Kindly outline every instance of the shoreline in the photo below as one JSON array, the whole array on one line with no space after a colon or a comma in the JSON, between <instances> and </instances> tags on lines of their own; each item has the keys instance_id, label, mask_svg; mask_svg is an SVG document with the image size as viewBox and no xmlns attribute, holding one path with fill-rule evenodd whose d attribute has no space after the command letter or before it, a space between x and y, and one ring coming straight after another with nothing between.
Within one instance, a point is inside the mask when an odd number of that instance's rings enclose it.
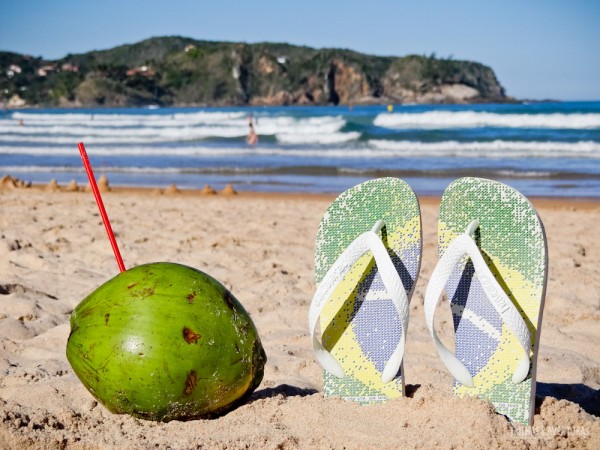
<instances>
[{"instance_id":1,"label":"shoreline","mask_svg":"<svg viewBox=\"0 0 600 450\"><path fill-rule=\"evenodd\" d=\"M133 194L178 196L225 197L229 198L233 197L252 198L279 199L311 200L324 200L331 201L336 198L339 193L276 191L237 191L233 184L234 193L219 191L209 194L198 188L181 188L174 185L164 187L124 186L111 184L108 191L102 191L102 194ZM588 209L593 209L600 206L600 197L574 197L552 196L526 196L534 206L564 208L574 205ZM50 188L49 184L32 183L26 186L14 187L7 187L2 185L2 180L8 177L17 182L22 181L7 174L0 181L0 191L17 189L24 191L30 190L50 192L78 193L85 192L92 194L89 185L79 185L76 191L67 191L67 184L59 185L55 188ZM442 195L424 195L416 194L419 201L424 204L439 204ZM169 191L174 188L177 191Z\"/></svg>"}]
</instances>

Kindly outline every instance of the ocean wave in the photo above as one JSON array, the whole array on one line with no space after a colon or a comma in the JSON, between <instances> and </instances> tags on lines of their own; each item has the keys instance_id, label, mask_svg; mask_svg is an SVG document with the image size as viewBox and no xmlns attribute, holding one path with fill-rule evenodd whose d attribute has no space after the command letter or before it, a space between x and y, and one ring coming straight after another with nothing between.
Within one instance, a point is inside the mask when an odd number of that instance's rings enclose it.
<instances>
[{"instance_id":1,"label":"ocean wave","mask_svg":"<svg viewBox=\"0 0 600 450\"><path fill-rule=\"evenodd\" d=\"M230 166L222 167L135 167L103 165L101 171L108 173L135 174L162 175L160 174L201 174L224 173L230 174L253 173L259 173L264 171L264 168L254 168ZM82 174L86 171L83 167L71 166L46 166L24 165L22 166L0 166L0 173L78 173Z\"/></svg>"},{"instance_id":2,"label":"ocean wave","mask_svg":"<svg viewBox=\"0 0 600 450\"><path fill-rule=\"evenodd\" d=\"M74 127L70 128L60 127L51 127L45 128L31 127L21 132L0 134L0 142L28 142L58 144L67 144L77 141L82 141L89 143L117 144L176 142L181 142L212 138L240 138L247 135L248 129L243 127L201 126L195 127L166 128L159 131L147 128L129 129L85 129Z\"/></svg>"},{"instance_id":3,"label":"ocean wave","mask_svg":"<svg viewBox=\"0 0 600 450\"><path fill-rule=\"evenodd\" d=\"M296 165L267 167L247 167L231 166L209 167L128 167L105 165L101 168L103 174L115 174L135 176L154 175L158 176L173 175L191 176L198 175L248 175L252 176L269 175L336 176L357 176L369 178L384 177L392 177L409 178L413 177L430 178L450 178L464 176L472 176L474 171L480 176L503 179L519 179L540 180L544 179L561 180L587 179L600 180L600 174L586 173L571 171L553 171L533 170L523 171L505 168L447 168L433 169L361 168L326 166L311 165L301 166ZM82 167L68 166L0 166L0 173L17 174L73 174L83 176L85 171Z\"/></svg>"},{"instance_id":4,"label":"ocean wave","mask_svg":"<svg viewBox=\"0 0 600 450\"><path fill-rule=\"evenodd\" d=\"M378 151L367 148L349 150L340 148L306 148L306 149L265 146L251 147L247 146L237 147L171 146L126 146L122 147L104 146L88 146L87 151L90 157L115 157L119 156L140 157L200 157L204 158L270 156L295 157L303 157L317 160L321 158L338 158L386 156L390 153L386 151ZM69 147L17 146L0 146L0 155L18 155L41 156L48 160L54 157L74 156L79 158L77 146L73 144Z\"/></svg>"},{"instance_id":5,"label":"ocean wave","mask_svg":"<svg viewBox=\"0 0 600 450\"><path fill-rule=\"evenodd\" d=\"M25 124L31 123L68 124L80 124L120 126L172 126L174 121L179 123L217 123L226 122L234 120L244 120L248 116L243 112L201 112L190 113L156 114L117 114L97 112L91 113L60 113L54 114L30 112L13 112L11 118L18 121L22 119Z\"/></svg>"},{"instance_id":6,"label":"ocean wave","mask_svg":"<svg viewBox=\"0 0 600 450\"><path fill-rule=\"evenodd\" d=\"M206 146L198 145L176 146L112 146L94 145L88 146L89 155L106 156L155 156L202 157L261 156L303 157L312 158L316 161L325 158L382 158L437 157L517 158L579 158L596 159L600 158L600 143L590 141L568 142L550 141L546 142L506 141L459 142L455 141L429 142L370 140L366 143L343 147L288 148L279 146L261 145L256 147L240 146ZM58 156L79 155L74 141L69 141L70 146L0 145L0 154L23 155L39 155L48 158Z\"/></svg>"},{"instance_id":7,"label":"ocean wave","mask_svg":"<svg viewBox=\"0 0 600 450\"><path fill-rule=\"evenodd\" d=\"M203 113L175 114L171 116L131 115L102 115L60 114L29 114L28 118L26 113L13 113L12 118L15 120L0 120L0 129L7 131L20 132L29 132L26 130L38 128L42 130L54 127L59 130L70 130L73 126L85 129L128 130L141 127L158 131L162 128L178 128L210 125L226 127L243 127L247 132L248 126L248 118L244 114L236 113L229 115L222 113ZM254 127L261 129L267 134L274 134L282 128L287 129L298 127L315 128L325 127L329 130L332 126L335 131L345 125L345 120L340 116L326 116L299 118L288 116L275 116L263 117L253 116ZM19 124L21 119L23 124ZM41 121L38 116L42 117Z\"/></svg>"},{"instance_id":8,"label":"ocean wave","mask_svg":"<svg viewBox=\"0 0 600 450\"><path fill-rule=\"evenodd\" d=\"M287 144L335 144L353 141L360 137L361 133L357 132L335 132L333 133L312 133L308 134L296 133L277 133L276 136L277 141Z\"/></svg>"},{"instance_id":9,"label":"ocean wave","mask_svg":"<svg viewBox=\"0 0 600 450\"><path fill-rule=\"evenodd\" d=\"M47 115L60 119L55 121L45 120L39 123L29 119L23 127L18 122L7 120L0 121L0 142L29 142L36 143L45 142L53 144L67 144L77 140L83 140L88 143L119 144L177 142L182 142L213 138L240 138L248 135L248 121L237 118L211 122L182 122L172 121L162 122L158 127L156 123L132 125L131 120L124 124L118 121L105 123L95 120L82 124L78 122L64 122L61 115ZM345 120L336 116L297 118L283 116L263 118L256 122L254 127L259 136L274 136L278 134L290 136L307 136L307 142L319 142L336 133L346 124Z\"/></svg>"},{"instance_id":10,"label":"ocean wave","mask_svg":"<svg viewBox=\"0 0 600 450\"><path fill-rule=\"evenodd\" d=\"M430 142L379 140L369 140L368 145L375 149L388 152L392 156L442 156L449 157L453 156L462 157L511 157L515 158L522 157L537 157L541 158L556 157L571 157L600 158L600 143L592 141L564 142L558 141L508 141L502 140L467 142L450 141Z\"/></svg>"},{"instance_id":11,"label":"ocean wave","mask_svg":"<svg viewBox=\"0 0 600 450\"><path fill-rule=\"evenodd\" d=\"M433 111L421 113L379 113L374 120L374 124L381 127L396 129L432 129L493 127L508 128L574 129L591 129L600 128L600 113L590 113L584 114L580 113L526 114L502 114L486 112L464 111L460 112L440 111Z\"/></svg>"}]
</instances>

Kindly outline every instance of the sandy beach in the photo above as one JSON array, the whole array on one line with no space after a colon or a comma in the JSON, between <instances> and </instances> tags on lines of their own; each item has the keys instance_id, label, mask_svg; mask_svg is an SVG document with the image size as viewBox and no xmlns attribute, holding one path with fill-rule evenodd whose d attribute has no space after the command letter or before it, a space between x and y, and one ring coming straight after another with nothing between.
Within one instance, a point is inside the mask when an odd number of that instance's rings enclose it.
<instances>
[{"instance_id":1,"label":"sandy beach","mask_svg":"<svg viewBox=\"0 0 600 450\"><path fill-rule=\"evenodd\" d=\"M421 274L412 300L405 361L407 397L380 405L362 406L332 398L322 397L322 371L314 358L307 330L307 311L315 289L313 259L316 229L333 196L282 194L201 195L199 191L169 193L138 189L114 189L103 196L127 268L161 260L191 265L214 276L230 289L253 317L268 357L264 380L248 402L220 418L185 422L156 423L110 413L92 397L74 374L65 356L71 311L86 295L119 272L92 194L33 188L0 189L0 448L42 449L233 448L317 448L600 448L600 239L598 235L600 201L532 199L546 228L550 265L538 365L538 396L533 428L511 424L481 400L454 398L451 394L452 379L439 359L426 327L422 303L428 279L437 261L437 214L440 198L421 198L424 246ZM443 331L448 331L449 321L439 323Z\"/></svg>"}]
</instances>

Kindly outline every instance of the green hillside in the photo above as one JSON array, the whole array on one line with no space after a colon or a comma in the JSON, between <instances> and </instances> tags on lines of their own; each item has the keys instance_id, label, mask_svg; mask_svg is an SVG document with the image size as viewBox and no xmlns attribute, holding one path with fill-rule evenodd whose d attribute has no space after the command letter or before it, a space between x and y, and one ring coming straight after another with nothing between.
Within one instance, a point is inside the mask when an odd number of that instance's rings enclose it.
<instances>
[{"instance_id":1,"label":"green hillside","mask_svg":"<svg viewBox=\"0 0 600 450\"><path fill-rule=\"evenodd\" d=\"M140 106L152 104L165 106L238 105L309 105L342 104L507 102L514 100L506 96L492 69L480 63L414 55L402 57L384 57L368 55L344 49L319 49L275 43L258 43L254 44L202 41L181 37L158 37L110 49L79 54L70 54L61 59L52 61L8 52L0 52L0 91L7 107L32 106Z\"/></svg>"}]
</instances>

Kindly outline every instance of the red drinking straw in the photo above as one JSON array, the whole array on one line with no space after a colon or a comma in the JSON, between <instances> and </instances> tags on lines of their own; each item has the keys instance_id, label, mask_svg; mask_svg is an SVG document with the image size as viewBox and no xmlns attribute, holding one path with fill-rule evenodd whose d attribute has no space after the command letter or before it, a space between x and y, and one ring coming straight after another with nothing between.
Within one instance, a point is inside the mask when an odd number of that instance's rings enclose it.
<instances>
[{"instance_id":1,"label":"red drinking straw","mask_svg":"<svg viewBox=\"0 0 600 450\"><path fill-rule=\"evenodd\" d=\"M84 166L93 192L104 224L118 265L121 272L126 270L113 232L106 212L103 203L86 151L83 143L81 141L78 145L82 160Z\"/></svg>"}]
</instances>

